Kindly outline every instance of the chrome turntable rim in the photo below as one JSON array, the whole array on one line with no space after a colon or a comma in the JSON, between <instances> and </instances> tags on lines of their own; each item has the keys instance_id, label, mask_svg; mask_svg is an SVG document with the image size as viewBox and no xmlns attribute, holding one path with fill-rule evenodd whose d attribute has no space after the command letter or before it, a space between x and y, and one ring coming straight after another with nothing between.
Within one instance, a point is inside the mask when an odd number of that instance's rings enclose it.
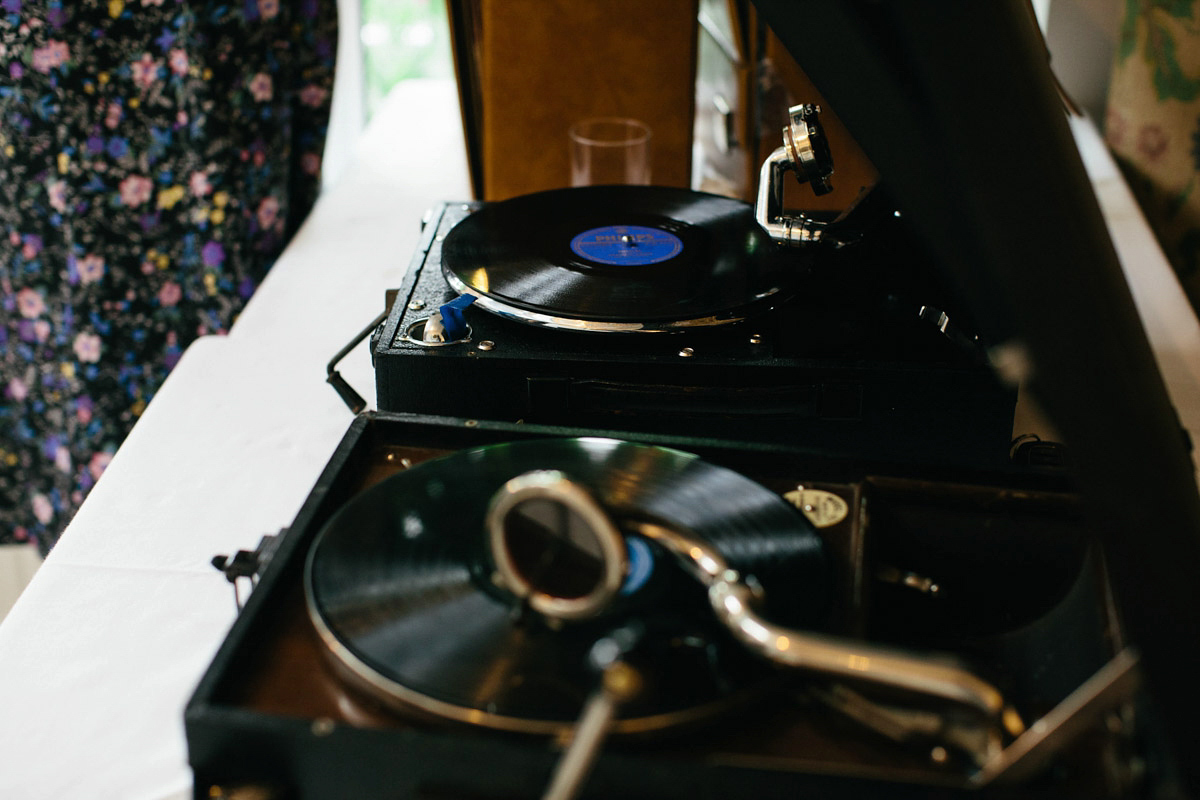
<instances>
[{"instance_id":1,"label":"chrome turntable rim","mask_svg":"<svg viewBox=\"0 0 1200 800\"><path fill-rule=\"evenodd\" d=\"M732 310L724 315L713 315L681 320L626 322L582 319L559 316L513 306L474 289L452 273L446 272L445 277L452 290L460 295L469 295L475 297L475 305L503 318L542 328L599 333L666 333L689 329L722 326L744 321L749 316ZM775 287L755 298L757 303L781 294L781 287Z\"/></svg>"}]
</instances>

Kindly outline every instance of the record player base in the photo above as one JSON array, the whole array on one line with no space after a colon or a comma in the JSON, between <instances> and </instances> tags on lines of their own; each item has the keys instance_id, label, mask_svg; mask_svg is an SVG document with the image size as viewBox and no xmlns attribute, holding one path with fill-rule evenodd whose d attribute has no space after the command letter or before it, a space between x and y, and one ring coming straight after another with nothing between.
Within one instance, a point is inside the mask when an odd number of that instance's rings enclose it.
<instances>
[{"instance_id":1,"label":"record player base","mask_svg":"<svg viewBox=\"0 0 1200 800\"><path fill-rule=\"evenodd\" d=\"M562 752L554 741L399 715L342 685L328 666L305 610L301 580L307 550L326 519L362 489L403 468L464 447L514 440L588 433L569 429L368 412L356 419L291 527L281 534L278 549L186 709L186 732L197 797L289 798L374 797L513 800L539 796ZM979 485L952 486L919 478L868 478L861 465L816 458L786 447L734 446L720 440L646 435L645 443L679 446L782 491L801 482L839 492L854 508L873 503L874 532L857 513L821 533L837 563L836 610L828 624L835 631L957 650L1001 676L1025 713L1042 714L1114 653L1119 629L1103 601L1105 580L1102 566L1082 548L1076 502L1050 477L1033 475L1017 489ZM901 747L807 699L800 679L694 730L678 730L657 737L610 738L582 797L691 798L829 796L854 797L951 797L966 792L962 768L929 759L929 752ZM978 585L979 593L956 612L941 612L928 599L874 579L874 560L946 550L946 541L974 531L975 574L960 576L960 586ZM1047 784L985 796L1095 796L1106 777L1101 754L1114 746L1115 732L1100 729L1063 757ZM1016 563L1029 564L1031 583L1046 589L997 598ZM1034 536L1043 545L1035 557L1016 556L1023 536Z\"/></svg>"},{"instance_id":2,"label":"record player base","mask_svg":"<svg viewBox=\"0 0 1200 800\"><path fill-rule=\"evenodd\" d=\"M831 264L812 271L794 294L782 295L752 317L733 323L667 332L592 332L543 327L512 320L472 305L463 314L471 336L451 344L427 347L405 336L441 305L457 297L443 276L442 245L450 231L479 204L444 204L433 211L388 317L371 339L379 410L685 436L702 435L734 442L777 442L854 457L987 466L1003 465L1012 439L1016 391L1001 384L979 354L965 351L917 313L918 307L860 276L878 272L877 257ZM797 256L795 270L805 271L806 258Z\"/></svg>"}]
</instances>

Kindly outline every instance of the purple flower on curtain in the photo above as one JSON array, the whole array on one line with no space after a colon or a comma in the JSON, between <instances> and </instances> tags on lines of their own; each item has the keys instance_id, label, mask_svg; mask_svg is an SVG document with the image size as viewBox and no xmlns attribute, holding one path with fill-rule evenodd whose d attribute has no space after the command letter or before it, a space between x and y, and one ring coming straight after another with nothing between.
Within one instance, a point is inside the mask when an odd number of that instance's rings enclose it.
<instances>
[{"instance_id":1,"label":"purple flower on curtain","mask_svg":"<svg viewBox=\"0 0 1200 800\"><path fill-rule=\"evenodd\" d=\"M206 266L213 267L218 267L224 262L225 255L224 249L220 243L215 241L209 241L202 249L201 253L203 262Z\"/></svg>"}]
</instances>

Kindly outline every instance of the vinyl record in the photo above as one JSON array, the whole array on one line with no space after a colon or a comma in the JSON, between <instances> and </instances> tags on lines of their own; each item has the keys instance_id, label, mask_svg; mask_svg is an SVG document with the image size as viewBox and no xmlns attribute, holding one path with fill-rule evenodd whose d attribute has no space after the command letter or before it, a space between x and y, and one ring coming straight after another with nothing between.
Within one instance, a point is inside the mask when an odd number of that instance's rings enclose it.
<instances>
[{"instance_id":1,"label":"vinyl record","mask_svg":"<svg viewBox=\"0 0 1200 800\"><path fill-rule=\"evenodd\" d=\"M752 206L729 198L667 187L602 186L552 190L518 197L484 206L464 219L448 233L442 247L442 271L455 291L476 295L478 304L491 311L532 324L581 330L663 330L721 324L744 318L789 291L797 276L796 258L786 259L755 220Z\"/></svg>"},{"instance_id":2,"label":"vinyl record","mask_svg":"<svg viewBox=\"0 0 1200 800\"><path fill-rule=\"evenodd\" d=\"M728 705L774 673L731 640L708 608L704 588L663 551L630 541L629 552L645 551L610 608L586 620L549 624L537 614L521 613L521 601L496 583L496 565L487 544L485 517L495 495L513 478L539 470L556 469L589 492L615 518L666 520L714 544L734 567L759 577L785 623L811 623L823 613L828 587L821 543L805 519L777 495L739 474L678 451L612 440L588 438L515 442L459 452L394 475L351 500L332 517L315 540L306 565L305 588L310 615L339 674L394 709L507 730L560 734L575 721L598 679L588 655L599 640L632 630L641 637L625 659L641 676L643 689L620 709L615 731L651 730L704 716Z\"/></svg>"}]
</instances>

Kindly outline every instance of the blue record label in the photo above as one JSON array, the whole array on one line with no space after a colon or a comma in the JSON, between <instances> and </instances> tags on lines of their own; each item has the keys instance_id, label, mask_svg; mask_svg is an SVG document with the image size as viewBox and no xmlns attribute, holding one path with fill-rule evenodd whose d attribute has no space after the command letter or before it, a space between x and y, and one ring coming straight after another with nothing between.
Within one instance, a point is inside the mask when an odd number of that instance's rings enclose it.
<instances>
[{"instance_id":1,"label":"blue record label","mask_svg":"<svg viewBox=\"0 0 1200 800\"><path fill-rule=\"evenodd\" d=\"M683 249L683 242L670 232L655 228L631 226L607 226L588 230L575 236L571 241L571 249L577 255L595 262L620 266L635 266L659 263L678 255Z\"/></svg>"}]
</instances>

